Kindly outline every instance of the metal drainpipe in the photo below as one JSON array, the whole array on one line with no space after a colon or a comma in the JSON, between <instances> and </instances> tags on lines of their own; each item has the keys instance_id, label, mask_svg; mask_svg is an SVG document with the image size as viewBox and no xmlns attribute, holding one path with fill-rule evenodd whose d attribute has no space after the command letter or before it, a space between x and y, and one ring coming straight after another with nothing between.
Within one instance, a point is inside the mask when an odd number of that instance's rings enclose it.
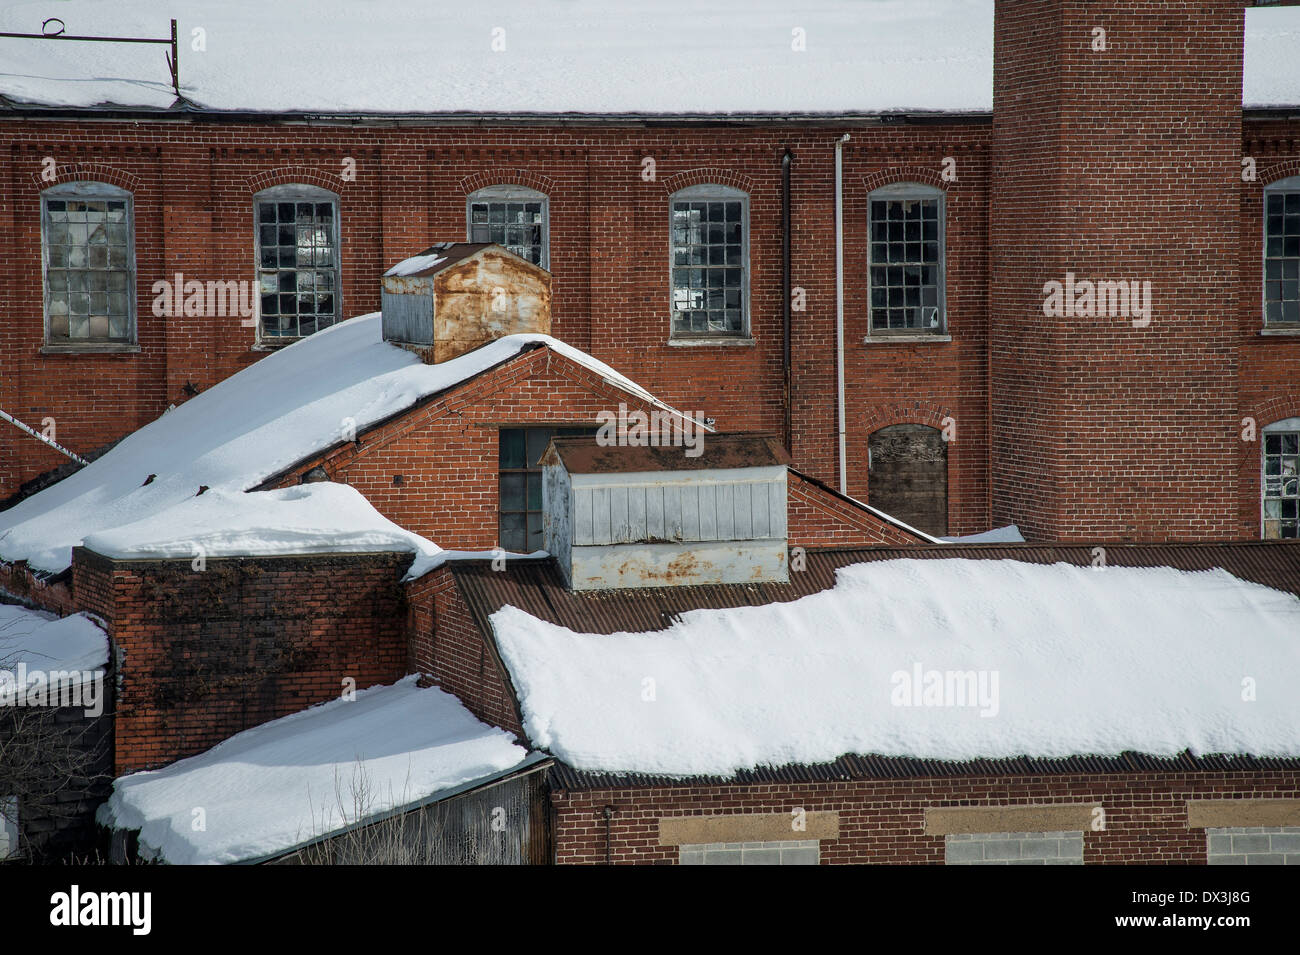
<instances>
[{"instance_id":1,"label":"metal drainpipe","mask_svg":"<svg viewBox=\"0 0 1300 955\"><path fill-rule=\"evenodd\" d=\"M850 139L850 134L846 133L835 142L834 200L836 269L836 336L839 492L847 495L846 424L844 341L843 247L843 204L842 191L843 185L842 154L843 144Z\"/></svg>"},{"instance_id":2,"label":"metal drainpipe","mask_svg":"<svg viewBox=\"0 0 1300 955\"><path fill-rule=\"evenodd\" d=\"M793 155L787 145L781 161L782 173L783 266L783 373L785 449L792 454L792 361L792 275L791 260L792 256L791 217L791 170Z\"/></svg>"},{"instance_id":3,"label":"metal drainpipe","mask_svg":"<svg viewBox=\"0 0 1300 955\"><path fill-rule=\"evenodd\" d=\"M603 812L605 823L605 865L612 865L611 824L612 817L615 811L615 807L611 805L607 805L603 807Z\"/></svg>"}]
</instances>

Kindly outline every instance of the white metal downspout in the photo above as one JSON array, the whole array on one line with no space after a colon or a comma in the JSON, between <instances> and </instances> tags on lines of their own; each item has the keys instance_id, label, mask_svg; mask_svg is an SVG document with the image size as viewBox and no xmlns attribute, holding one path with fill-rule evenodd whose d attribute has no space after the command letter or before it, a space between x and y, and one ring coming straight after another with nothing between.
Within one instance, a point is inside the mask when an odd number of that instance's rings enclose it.
<instances>
[{"instance_id":1,"label":"white metal downspout","mask_svg":"<svg viewBox=\"0 0 1300 955\"><path fill-rule=\"evenodd\" d=\"M851 138L846 132L835 144L834 196L836 273L836 335L837 381L839 492L847 495L846 423L846 403L844 345L843 243L842 150L843 144Z\"/></svg>"}]
</instances>

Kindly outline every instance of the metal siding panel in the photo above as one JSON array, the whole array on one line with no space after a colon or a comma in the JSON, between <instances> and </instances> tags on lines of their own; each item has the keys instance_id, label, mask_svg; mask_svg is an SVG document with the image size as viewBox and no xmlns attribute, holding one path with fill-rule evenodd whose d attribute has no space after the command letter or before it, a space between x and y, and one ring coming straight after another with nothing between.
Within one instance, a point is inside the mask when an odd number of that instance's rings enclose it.
<instances>
[{"instance_id":1,"label":"metal siding panel","mask_svg":"<svg viewBox=\"0 0 1300 955\"><path fill-rule=\"evenodd\" d=\"M695 541L700 540L701 516L700 511L701 503L699 486L688 486L680 487L682 535L682 540Z\"/></svg>"},{"instance_id":2,"label":"metal siding panel","mask_svg":"<svg viewBox=\"0 0 1300 955\"><path fill-rule=\"evenodd\" d=\"M772 485L772 492L769 496L768 506L769 510L769 524L771 528L771 536L784 539L788 537L787 522L788 496L788 490L785 480L781 479Z\"/></svg>"},{"instance_id":3,"label":"metal siding panel","mask_svg":"<svg viewBox=\"0 0 1300 955\"><path fill-rule=\"evenodd\" d=\"M673 540L683 540L685 535L685 528L682 516L682 489L678 486L664 486L664 504L665 538Z\"/></svg>"},{"instance_id":4,"label":"metal siding panel","mask_svg":"<svg viewBox=\"0 0 1300 955\"><path fill-rule=\"evenodd\" d=\"M734 486L733 491L733 505L732 509L734 529L733 539L742 540L749 540L755 538L752 513L753 485L748 483L741 483Z\"/></svg>"},{"instance_id":5,"label":"metal siding panel","mask_svg":"<svg viewBox=\"0 0 1300 955\"><path fill-rule=\"evenodd\" d=\"M753 486L750 517L753 536L757 538L776 537L772 532L770 514L770 497L772 493L772 485L768 483Z\"/></svg>"},{"instance_id":6,"label":"metal siding panel","mask_svg":"<svg viewBox=\"0 0 1300 955\"><path fill-rule=\"evenodd\" d=\"M698 503L699 531L696 540L704 541L720 540L717 495L716 486L704 484L697 487Z\"/></svg>"},{"instance_id":7,"label":"metal siding panel","mask_svg":"<svg viewBox=\"0 0 1300 955\"><path fill-rule=\"evenodd\" d=\"M634 539L630 536L629 519L629 489L625 487L615 487L609 489L610 513L610 536L612 541L618 543L628 542Z\"/></svg>"},{"instance_id":8,"label":"metal siding panel","mask_svg":"<svg viewBox=\"0 0 1300 955\"><path fill-rule=\"evenodd\" d=\"M592 502L593 526L591 538L591 543L595 544L608 543L612 542L611 513L608 488L591 488Z\"/></svg>"},{"instance_id":9,"label":"metal siding panel","mask_svg":"<svg viewBox=\"0 0 1300 955\"><path fill-rule=\"evenodd\" d=\"M593 517L593 506L591 490L587 488L573 488L574 500L574 525L570 541L574 545L592 544L594 538Z\"/></svg>"},{"instance_id":10,"label":"metal siding panel","mask_svg":"<svg viewBox=\"0 0 1300 955\"><path fill-rule=\"evenodd\" d=\"M713 487L714 506L713 511L716 517L715 539L726 540L736 540L734 515L733 511L734 489L731 484L720 484Z\"/></svg>"},{"instance_id":11,"label":"metal siding panel","mask_svg":"<svg viewBox=\"0 0 1300 955\"><path fill-rule=\"evenodd\" d=\"M652 486L645 489L646 532L648 538L661 540L667 538L664 519L664 490L662 486Z\"/></svg>"},{"instance_id":12,"label":"metal siding panel","mask_svg":"<svg viewBox=\"0 0 1300 955\"><path fill-rule=\"evenodd\" d=\"M650 489L643 487L630 487L627 492L628 504L629 540L645 540L649 537L647 522L647 495Z\"/></svg>"}]
</instances>

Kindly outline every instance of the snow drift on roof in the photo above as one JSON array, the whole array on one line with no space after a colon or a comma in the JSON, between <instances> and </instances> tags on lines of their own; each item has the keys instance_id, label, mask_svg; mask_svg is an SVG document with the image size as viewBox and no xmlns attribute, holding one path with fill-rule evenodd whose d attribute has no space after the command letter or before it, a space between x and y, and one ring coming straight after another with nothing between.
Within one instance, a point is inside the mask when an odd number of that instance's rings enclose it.
<instances>
[{"instance_id":1,"label":"snow drift on roof","mask_svg":"<svg viewBox=\"0 0 1300 955\"><path fill-rule=\"evenodd\" d=\"M160 2L156 0L75 0L58 5L69 34L166 37L169 16L178 18L182 92L193 104L212 109L345 112L760 113L914 110L985 111L992 106L993 0L827 0L806 8L781 0L723 0L709 4L680 0L643 4L602 0L500 0L475 7L400 0L376 6L335 0ZM17 101L76 106L111 104L165 108L174 101L162 46L0 40L0 53L6 65L0 91ZM1246 104L1300 103L1300 80L1294 68L1300 10L1254 9L1247 11ZM39 33L41 15L27 4L0 11L0 30ZM197 27L204 31L204 51L193 49ZM795 29L802 30L806 49L797 52Z\"/></svg>"},{"instance_id":2,"label":"snow drift on roof","mask_svg":"<svg viewBox=\"0 0 1300 955\"><path fill-rule=\"evenodd\" d=\"M679 775L728 775L749 767L823 763L850 753L957 760L1022 756L1208 753L1300 756L1300 639L1300 598L1229 576L1225 571L1186 572L1165 568L1088 568L1003 561L899 559L842 568L833 589L788 603L720 610L695 610L661 633L582 635L505 606L490 618L522 706L525 729L533 743L580 770ZM969 672L975 676L973 701L959 696ZM1243 680L1254 680L1256 701L1243 701ZM939 674L939 697L932 697L933 674Z\"/></svg>"},{"instance_id":3,"label":"snow drift on roof","mask_svg":"<svg viewBox=\"0 0 1300 955\"><path fill-rule=\"evenodd\" d=\"M282 489L248 493L213 490L130 524L87 536L85 546L103 555L121 559L153 559L335 553L405 551L432 560L441 553L435 544L398 526L381 515L358 490L346 485L324 482Z\"/></svg>"},{"instance_id":4,"label":"snow drift on roof","mask_svg":"<svg viewBox=\"0 0 1300 955\"><path fill-rule=\"evenodd\" d=\"M100 671L108 664L108 640L103 630L85 615L79 614L58 618L51 614L6 604L0 604L0 686L13 684L18 665L23 663L35 678L35 671Z\"/></svg>"},{"instance_id":5,"label":"snow drift on roof","mask_svg":"<svg viewBox=\"0 0 1300 955\"><path fill-rule=\"evenodd\" d=\"M518 765L527 755L508 732L479 723L456 698L437 688L419 689L413 675L392 686L375 687L358 693L353 701L333 701L237 734L207 752L177 762L161 770L134 774L116 780L111 798L98 812L102 825L139 830L142 855L176 864L231 863L276 854L394 808L401 807ZM354 791L368 788L369 800L360 814L354 809ZM206 831L195 831L193 809L204 807Z\"/></svg>"},{"instance_id":6,"label":"snow drift on roof","mask_svg":"<svg viewBox=\"0 0 1300 955\"><path fill-rule=\"evenodd\" d=\"M420 398L450 388L510 358L532 343L541 343L642 399L666 406L608 366L550 336L531 334L506 336L440 365L425 365L411 352L382 341L379 312L346 321L265 357L128 436L105 455L69 477L0 514L0 560L28 560L35 569L57 572L71 565L71 548L90 535L159 515L164 510L195 496L201 486L232 493L252 489L274 474L415 403Z\"/></svg>"}]
</instances>

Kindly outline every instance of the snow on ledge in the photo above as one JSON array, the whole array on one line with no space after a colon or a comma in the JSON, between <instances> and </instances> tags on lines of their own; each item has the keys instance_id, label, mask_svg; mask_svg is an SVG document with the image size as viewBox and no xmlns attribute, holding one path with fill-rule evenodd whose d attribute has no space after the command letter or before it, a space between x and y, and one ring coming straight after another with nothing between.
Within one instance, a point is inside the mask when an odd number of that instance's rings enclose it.
<instances>
[{"instance_id":1,"label":"snow on ledge","mask_svg":"<svg viewBox=\"0 0 1300 955\"><path fill-rule=\"evenodd\" d=\"M394 277L412 275L416 274L432 267L443 261L445 257L435 254L428 255L418 255L406 258L395 265L384 273L385 277L394 276Z\"/></svg>"},{"instance_id":2,"label":"snow on ledge","mask_svg":"<svg viewBox=\"0 0 1300 955\"><path fill-rule=\"evenodd\" d=\"M212 490L141 520L87 537L84 546L104 556L127 560L346 553L407 551L429 560L442 552L435 544L400 527L380 514L357 489L342 484L320 482L276 490L249 493Z\"/></svg>"},{"instance_id":3,"label":"snow on ledge","mask_svg":"<svg viewBox=\"0 0 1300 955\"><path fill-rule=\"evenodd\" d=\"M517 766L528 756L508 732L479 723L455 697L435 687L420 689L413 675L391 686L379 686L357 693L354 700L339 699L244 731L201 754L178 761L163 769L119 777L109 800L97 812L100 823L118 829L139 829L141 855L175 864L233 863L282 853L306 841L342 830L358 821L352 791L367 786L370 802L360 818L366 819ZM193 809L204 807L206 831L195 831Z\"/></svg>"},{"instance_id":4,"label":"snow on ledge","mask_svg":"<svg viewBox=\"0 0 1300 955\"><path fill-rule=\"evenodd\" d=\"M948 543L1024 543L1025 540L1019 530L1018 526L1013 524L970 535L954 537L944 537L939 540Z\"/></svg>"},{"instance_id":5,"label":"snow on ledge","mask_svg":"<svg viewBox=\"0 0 1300 955\"><path fill-rule=\"evenodd\" d=\"M602 635L576 633L505 606L490 618L523 710L524 727L533 742L579 770L674 775L725 775L753 767L826 762L850 753L944 759L1110 755L1130 751L1169 756L1183 751L1300 757L1300 639L1300 598L1233 577L1225 571L1187 572L1166 568L1086 568L993 560L903 559L843 567L833 589L786 604L688 612L662 632ZM979 692L956 706L963 675L972 674ZM1242 701L1246 678L1257 681L1257 702ZM654 679L655 699L643 700L646 677Z\"/></svg>"}]
</instances>

